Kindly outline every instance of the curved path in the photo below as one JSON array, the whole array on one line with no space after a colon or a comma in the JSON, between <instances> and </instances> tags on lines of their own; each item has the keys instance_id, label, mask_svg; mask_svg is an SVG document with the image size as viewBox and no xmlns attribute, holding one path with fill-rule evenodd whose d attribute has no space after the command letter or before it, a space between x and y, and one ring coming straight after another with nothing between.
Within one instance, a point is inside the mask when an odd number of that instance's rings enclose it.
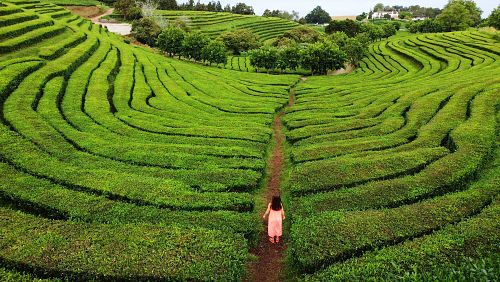
<instances>
[{"instance_id":1,"label":"curved path","mask_svg":"<svg viewBox=\"0 0 500 282\"><path fill-rule=\"evenodd\" d=\"M285 233L281 242L277 244L273 244L268 240L267 231L267 220L263 222L266 228L260 235L259 244L256 248L252 249L251 253L257 257L257 260L249 264L248 273L248 281L267 281L269 282L282 281L284 272L284 253L287 246ZM271 201L273 196L281 194L281 179L285 164L285 151L284 147L285 137L283 131L282 119L285 113L284 109L277 114L273 123L273 130L274 146L272 154L268 164L269 169L268 172L269 175L266 190L263 195L266 206ZM305 81L307 78L301 78L301 80L290 88L290 92L288 104L288 108L293 107L295 99L295 86L301 81Z\"/></svg>"},{"instance_id":2,"label":"curved path","mask_svg":"<svg viewBox=\"0 0 500 282\"><path fill-rule=\"evenodd\" d=\"M96 24L98 24L104 26L111 32L123 35L127 35L131 33L131 25L127 23L104 23L99 20L104 16L111 15L115 9L111 8L104 13L95 17L91 18L92 22Z\"/></svg>"}]
</instances>

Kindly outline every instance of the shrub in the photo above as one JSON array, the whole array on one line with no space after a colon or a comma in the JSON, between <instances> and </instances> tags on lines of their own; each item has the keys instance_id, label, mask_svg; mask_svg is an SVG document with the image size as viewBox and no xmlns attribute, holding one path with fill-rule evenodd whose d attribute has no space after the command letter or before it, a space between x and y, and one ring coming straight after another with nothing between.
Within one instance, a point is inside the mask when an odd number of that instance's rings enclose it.
<instances>
[{"instance_id":1,"label":"shrub","mask_svg":"<svg viewBox=\"0 0 500 282\"><path fill-rule=\"evenodd\" d=\"M156 42L157 37L161 33L161 29L157 23L151 18L142 18L134 21L133 20L131 33L139 42L153 46Z\"/></svg>"},{"instance_id":2,"label":"shrub","mask_svg":"<svg viewBox=\"0 0 500 282\"><path fill-rule=\"evenodd\" d=\"M240 30L229 31L222 34L219 38L225 45L227 49L231 51L235 55L239 55L243 52L254 49L258 48L260 45L259 37L250 30L248 29L238 29Z\"/></svg>"}]
</instances>

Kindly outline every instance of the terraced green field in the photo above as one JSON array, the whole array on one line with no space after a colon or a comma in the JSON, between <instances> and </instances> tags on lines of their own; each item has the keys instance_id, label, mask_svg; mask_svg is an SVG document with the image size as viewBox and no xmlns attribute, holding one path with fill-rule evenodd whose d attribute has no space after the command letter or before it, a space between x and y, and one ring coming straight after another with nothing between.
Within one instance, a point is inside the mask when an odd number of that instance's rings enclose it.
<instances>
[{"instance_id":1,"label":"terraced green field","mask_svg":"<svg viewBox=\"0 0 500 282\"><path fill-rule=\"evenodd\" d=\"M460 256L476 256L478 252L500 252L500 203L498 197L500 189L499 115L500 95L500 44L483 32L469 32L422 35L380 42L371 46L370 54L354 74L337 77L315 77L298 86L295 106L287 111L284 120L289 130L286 135L291 147L292 167L286 189L289 196L292 217L290 258L301 273L307 273L306 281L352 281L366 277L398 279L416 270L423 272L439 265L445 265Z\"/></svg>"},{"instance_id":2,"label":"terraced green field","mask_svg":"<svg viewBox=\"0 0 500 282\"><path fill-rule=\"evenodd\" d=\"M500 253L500 170L499 165L500 45L489 33L477 31L413 36L377 42L355 73L334 77L311 77L299 83L299 76L284 75L277 76L212 68L168 58L125 43L121 38L57 6L30 0L0 3L0 280L46 278L117 280L146 280L231 281L244 279L251 246L255 245L263 229L260 219L261 197L271 143L273 119L289 102L289 93L295 93L294 105L285 109L284 121L289 167L282 190L287 210L287 269L296 271L290 276L308 281L353 280L363 278L396 279L414 271L432 271L436 265L452 263L464 256L476 257L487 252Z\"/></svg>"},{"instance_id":3,"label":"terraced green field","mask_svg":"<svg viewBox=\"0 0 500 282\"><path fill-rule=\"evenodd\" d=\"M167 20L174 21L180 17L189 19L192 30L198 30L206 34L212 38L215 38L227 31L238 29L249 29L259 36L262 42L263 41L276 38L292 28L299 26L299 24L295 22L273 17L263 17L251 15L244 15L229 13L206 12L198 11L158 11L158 13Z\"/></svg>"}]
</instances>

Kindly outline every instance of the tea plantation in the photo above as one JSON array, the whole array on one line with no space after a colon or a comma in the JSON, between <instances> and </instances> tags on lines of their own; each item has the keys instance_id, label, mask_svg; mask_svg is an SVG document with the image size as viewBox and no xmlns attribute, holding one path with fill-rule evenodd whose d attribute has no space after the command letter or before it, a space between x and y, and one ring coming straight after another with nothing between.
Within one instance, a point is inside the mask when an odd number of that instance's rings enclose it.
<instances>
[{"instance_id":1,"label":"tea plantation","mask_svg":"<svg viewBox=\"0 0 500 282\"><path fill-rule=\"evenodd\" d=\"M113 280L238 281L246 278L246 264L253 259L248 250L255 246L263 229L259 199L266 179L267 162L272 145L272 124L277 113L283 110L288 168L282 190L288 217L284 236L287 244L286 264L290 279L306 281L416 279L442 265L452 267L467 257L478 258L500 253L500 158L499 143L500 75L500 45L489 32L473 31L403 37L371 44L370 53L352 74L333 77L312 77L302 80L296 75L274 75L226 70L168 58L144 48L127 44L122 38L57 6L32 0L0 2L0 280ZM277 20L275 25L260 19L253 23L246 17L228 14L226 19L202 13L198 22L220 22L220 26L231 23L230 16L242 19L229 24L252 28L265 39L291 27ZM215 35L219 29L215 28L202 31ZM287 108L291 96L296 104Z\"/></svg>"},{"instance_id":2,"label":"tea plantation","mask_svg":"<svg viewBox=\"0 0 500 282\"><path fill-rule=\"evenodd\" d=\"M208 12L200 11L156 11L164 18L170 21L174 21L180 18L187 20L188 25L194 30L198 30L214 39L226 31L242 29L248 29L259 36L260 40L263 41L276 38L295 27L299 26L298 23L291 21L273 17L263 17L251 15L244 15L229 13Z\"/></svg>"}]
</instances>

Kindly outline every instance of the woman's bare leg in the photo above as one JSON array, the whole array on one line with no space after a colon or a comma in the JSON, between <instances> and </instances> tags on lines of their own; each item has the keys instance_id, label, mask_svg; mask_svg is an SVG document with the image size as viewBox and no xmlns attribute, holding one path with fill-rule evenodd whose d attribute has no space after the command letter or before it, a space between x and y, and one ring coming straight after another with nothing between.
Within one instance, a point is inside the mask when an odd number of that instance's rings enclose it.
<instances>
[{"instance_id":1,"label":"woman's bare leg","mask_svg":"<svg viewBox=\"0 0 500 282\"><path fill-rule=\"evenodd\" d=\"M274 243L274 237L268 237L270 242L273 243Z\"/></svg>"},{"instance_id":2,"label":"woman's bare leg","mask_svg":"<svg viewBox=\"0 0 500 282\"><path fill-rule=\"evenodd\" d=\"M280 236L277 236L276 239L276 243L279 243L280 239Z\"/></svg>"}]
</instances>

